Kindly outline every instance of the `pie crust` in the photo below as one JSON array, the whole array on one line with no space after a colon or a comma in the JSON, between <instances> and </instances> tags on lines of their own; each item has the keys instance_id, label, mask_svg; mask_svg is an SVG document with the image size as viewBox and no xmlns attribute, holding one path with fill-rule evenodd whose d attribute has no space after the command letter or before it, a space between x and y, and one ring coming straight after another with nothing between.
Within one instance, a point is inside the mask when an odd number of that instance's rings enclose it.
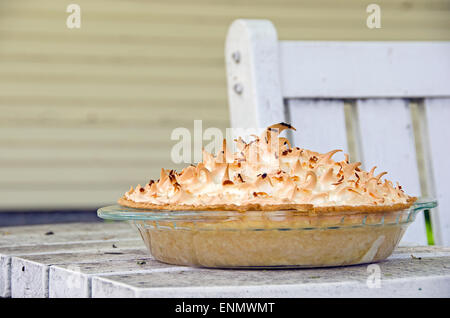
<instances>
[{"instance_id":1,"label":"pie crust","mask_svg":"<svg viewBox=\"0 0 450 318\"><path fill-rule=\"evenodd\" d=\"M175 211L238 211L242 212L249 211L279 211L290 210L313 213L354 212L386 212L397 211L407 209L417 200L417 197L409 197L407 203L398 203L390 205L380 206L363 205L355 206L346 205L340 206L315 206L311 204L279 204L263 205L259 204L237 205L232 204L222 205L191 205L169 204L163 205L141 202L136 202L129 200L124 196L118 200L118 203L123 206L139 209Z\"/></svg>"}]
</instances>

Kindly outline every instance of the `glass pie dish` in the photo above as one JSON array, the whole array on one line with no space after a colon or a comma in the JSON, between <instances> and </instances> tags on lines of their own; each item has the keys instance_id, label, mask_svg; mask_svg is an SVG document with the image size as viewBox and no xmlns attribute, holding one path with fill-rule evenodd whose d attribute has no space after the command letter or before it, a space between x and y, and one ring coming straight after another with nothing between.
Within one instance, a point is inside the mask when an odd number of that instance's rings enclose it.
<instances>
[{"instance_id":1,"label":"glass pie dish","mask_svg":"<svg viewBox=\"0 0 450 318\"><path fill-rule=\"evenodd\" d=\"M282 211L172 211L135 209L117 205L100 208L97 213L100 218L114 220L129 220L135 224L151 254L159 261L172 264L205 267L234 268L277 268L337 266L359 264L381 261L390 256L408 227L414 220L418 212L436 207L436 201L423 199L416 202L408 209L386 212L359 212L355 211L319 213L286 210Z\"/></svg>"}]
</instances>

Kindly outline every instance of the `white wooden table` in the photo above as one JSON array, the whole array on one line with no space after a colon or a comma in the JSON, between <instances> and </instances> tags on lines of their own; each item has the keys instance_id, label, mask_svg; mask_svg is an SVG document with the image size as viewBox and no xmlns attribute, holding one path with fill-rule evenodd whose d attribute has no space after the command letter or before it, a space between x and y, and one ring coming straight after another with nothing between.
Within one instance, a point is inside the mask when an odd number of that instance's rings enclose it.
<instances>
[{"instance_id":1,"label":"white wooden table","mask_svg":"<svg viewBox=\"0 0 450 318\"><path fill-rule=\"evenodd\" d=\"M336 268L275 270L239 270L205 269L168 265L154 260L148 253L138 233L129 223L74 223L0 228L0 297L7 297L431 297L450 297L450 247L399 247L387 261L372 265L361 265Z\"/></svg>"}]
</instances>

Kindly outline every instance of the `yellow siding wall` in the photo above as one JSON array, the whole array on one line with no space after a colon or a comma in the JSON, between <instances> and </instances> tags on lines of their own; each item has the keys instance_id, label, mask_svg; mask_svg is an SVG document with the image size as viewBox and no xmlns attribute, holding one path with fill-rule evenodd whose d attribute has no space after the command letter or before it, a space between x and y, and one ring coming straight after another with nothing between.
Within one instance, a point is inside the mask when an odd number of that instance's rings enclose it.
<instances>
[{"instance_id":1,"label":"yellow siding wall","mask_svg":"<svg viewBox=\"0 0 450 318\"><path fill-rule=\"evenodd\" d=\"M402 0L376 1L382 8L382 29L371 30L366 27L366 6L373 1L347 0L216 0L151 0L147 1L93 0L24 0L4 1L0 3L0 209L57 208L92 208L113 202L132 184L145 183L151 178L157 178L161 167L180 168L170 162L170 148L175 142L170 140L170 131L179 126L193 128L193 119L203 119L203 126L224 128L229 126L223 51L227 28L234 18L267 18L272 20L278 29L280 39L325 40L450 40L450 0ZM71 3L80 4L82 11L82 29L66 29L66 6Z\"/></svg>"}]
</instances>

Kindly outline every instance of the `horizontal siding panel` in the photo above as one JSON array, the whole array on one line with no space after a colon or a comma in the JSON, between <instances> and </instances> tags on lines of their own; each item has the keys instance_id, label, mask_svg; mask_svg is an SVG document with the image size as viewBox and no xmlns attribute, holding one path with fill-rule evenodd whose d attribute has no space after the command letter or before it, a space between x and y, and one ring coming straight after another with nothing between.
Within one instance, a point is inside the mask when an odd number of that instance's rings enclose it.
<instances>
[{"instance_id":1,"label":"horizontal siding panel","mask_svg":"<svg viewBox=\"0 0 450 318\"><path fill-rule=\"evenodd\" d=\"M177 167L169 161L161 166L162 161L149 162L147 166L141 164L137 166L131 162L128 166L125 162L120 165L112 166L87 165L82 167L72 166L55 167L39 166L38 164L36 168L32 166L24 167L0 167L0 174L2 178L0 181L0 189L13 189L20 190L22 189L33 190L37 188L44 188L53 189L61 186L72 187L94 187L95 183L101 185L108 184L114 187L125 187L134 186L138 183L146 183L152 178L158 179L160 171L162 166L169 168Z\"/></svg>"},{"instance_id":2,"label":"horizontal siding panel","mask_svg":"<svg viewBox=\"0 0 450 318\"><path fill-rule=\"evenodd\" d=\"M128 142L132 143L141 142L155 142L157 141L169 144L171 133L176 127L183 127L176 123L164 126L162 122L159 127L151 127L151 125L137 125L133 127L84 127L83 129L70 127L58 127L54 128L48 127L31 128L27 127L19 128L6 128L0 125L0 145L5 140L10 140L14 142L15 139L22 140L28 139L33 140L39 139L57 141L66 141L101 142L105 141L123 143ZM204 121L203 125L204 129L213 126ZM184 127L191 129L193 124Z\"/></svg>"},{"instance_id":3,"label":"horizontal siding panel","mask_svg":"<svg viewBox=\"0 0 450 318\"><path fill-rule=\"evenodd\" d=\"M201 116L204 121L210 125L225 124L227 113L223 108L219 111L215 112L209 112L209 107L205 106L197 106L173 108L168 110L164 109L163 104L159 107L146 107L127 105L127 109L125 112L123 107L102 107L82 106L62 107L58 105L49 106L31 107L5 106L0 105L0 111L2 115L0 118L0 124L3 128L10 127L17 127L25 125L29 127L36 126L68 127L72 126L79 127L94 127L98 128L119 125L123 128L145 126L151 129L158 130L164 127L179 127L177 126L189 127L193 125L193 119L199 119L197 115L205 111L205 116Z\"/></svg>"},{"instance_id":4,"label":"horizontal siding panel","mask_svg":"<svg viewBox=\"0 0 450 318\"><path fill-rule=\"evenodd\" d=\"M224 87L225 81L221 78L208 77L208 75L204 76L200 74L196 77L191 78L180 76L165 77L166 73L160 76L152 74L150 75L134 75L122 74L121 76L117 76L105 74L86 73L70 74L67 72L50 72L47 69L45 73L41 73L41 71L16 72L3 72L4 77L0 77L0 83L5 82L13 83L38 82L51 84L60 82L69 83L99 83L110 84L125 83L129 85L134 84L148 83L150 85L183 85L189 87L203 85Z\"/></svg>"},{"instance_id":5,"label":"horizontal siding panel","mask_svg":"<svg viewBox=\"0 0 450 318\"><path fill-rule=\"evenodd\" d=\"M95 34L107 34L126 35L130 33L129 30L133 30L133 35L154 36L159 36L164 35L180 37L180 36L199 37L225 37L227 26L226 22L222 24L216 24L206 27L199 23L190 25L181 23L177 24L171 23L149 23L151 17L147 17L147 21L132 21L126 22L126 28L123 27L123 23L114 19L110 21L103 21L94 16L90 21L86 17L82 18L82 28L71 30L67 28L65 19L68 15L63 8L62 13L56 12L49 17L38 12L22 17L14 15L6 16L2 17L0 24L1 30L12 29L16 31L25 31L31 29L34 31L51 31L58 30L66 34L66 36L70 36L71 32L77 32L87 34L92 32Z\"/></svg>"},{"instance_id":6,"label":"horizontal siding panel","mask_svg":"<svg viewBox=\"0 0 450 318\"><path fill-rule=\"evenodd\" d=\"M32 191L2 190L0 197L2 204L0 209L5 210L34 210L49 209L61 209L62 207L66 209L92 209L101 207L107 205L115 204L118 198L122 196L128 189L124 188L117 188L90 189L86 185L82 189L71 189L57 188L50 190L37 188Z\"/></svg>"},{"instance_id":7,"label":"horizontal siding panel","mask_svg":"<svg viewBox=\"0 0 450 318\"><path fill-rule=\"evenodd\" d=\"M421 26L415 26L413 22L407 21L399 27L392 27L373 30L367 28L364 20L359 23L345 28L338 27L335 23L332 28L325 26L326 20L318 26L312 26L308 25L290 30L283 28L278 29L280 40L340 40L344 41L349 40L367 41L380 40L388 41L386 40L441 41L450 40L450 31L448 26L442 26L428 25L427 27ZM178 41L181 39L188 42L212 41L218 43L215 45L222 46L224 41L216 42L217 38L225 38L225 32L219 36L205 36L184 34L180 36L177 32L170 34L149 34L145 32L138 34L133 33L130 37L134 39L133 41L147 41L152 42L156 37L159 42L159 37L164 36L166 41ZM92 42L99 38L101 39L111 34L106 29L104 33L93 32L83 35L83 37L92 37ZM123 30L114 30L115 36L126 38L128 33ZM22 28L22 32L26 32L31 26ZM49 33L53 30L45 30L37 33ZM0 25L0 32L7 31ZM60 36L65 36L68 31L64 31ZM56 29L62 30L60 25ZM278 21L273 20L276 26ZM57 36L54 41L59 41ZM124 40L124 46L128 41ZM86 40L84 45L88 45ZM229 24L233 21L230 19ZM386 25L385 21L383 25Z\"/></svg>"},{"instance_id":8,"label":"horizontal siding panel","mask_svg":"<svg viewBox=\"0 0 450 318\"><path fill-rule=\"evenodd\" d=\"M53 147L25 148L27 147L16 148L0 147L1 154L0 157L0 163L2 166L17 167L33 164L33 162L39 163L39 166L47 165L48 166L56 165L63 166L75 166L98 165L106 164L113 161L115 165L122 163L135 163L144 166L153 161L163 162L165 160L170 160L170 155L167 151L168 146L175 145L177 140L166 144L158 144L154 145L142 144L140 148L122 149L118 146L114 148L102 148L102 147L82 149L77 148L73 149L62 147Z\"/></svg>"},{"instance_id":9,"label":"horizontal siding panel","mask_svg":"<svg viewBox=\"0 0 450 318\"><path fill-rule=\"evenodd\" d=\"M261 6L257 0L250 3L234 3L219 1L200 2L196 1L171 3L172 2L150 1L146 3L131 3L124 1L116 1L112 6L110 1L95 1L79 0L78 3L84 11L87 17L94 16L100 19L129 20L148 21L155 17L157 21L164 18L171 18L178 21L198 23L194 18L201 18L203 23L210 21L224 22L216 19L222 17L232 17L238 12L243 16L250 18L256 15L262 16L269 15L273 18L282 18L287 19L297 17L302 14L312 14L319 15L325 8L342 16L358 13L368 5L355 0L345 2L339 1L339 4L329 0L320 4L313 1L298 1L289 5L279 1L274 1ZM64 13L66 5L62 4L55 5L51 2L44 2L38 6L31 8L24 5L14 7L18 16L39 16L47 18L52 18L60 12L59 7ZM417 12L416 5L424 1L417 0L415 1L378 1L377 3L388 12ZM421 11L426 13L428 11L435 12L443 8L448 9L448 0L435 3L435 7L422 6ZM300 8L303 10L293 10L293 8Z\"/></svg>"},{"instance_id":10,"label":"horizontal siding panel","mask_svg":"<svg viewBox=\"0 0 450 318\"><path fill-rule=\"evenodd\" d=\"M43 62L60 63L87 64L106 64L112 66L117 63L121 64L130 65L152 66L164 64L181 65L185 65L189 64L194 65L208 65L219 66L223 65L221 59L213 57L208 58L192 57L186 56L188 57L171 58L166 56L155 57L137 56L132 57L122 56L98 56L87 54L71 53L73 54L43 54L35 52L21 52L9 53L0 51L0 57L3 61L14 62L20 61Z\"/></svg>"},{"instance_id":11,"label":"horizontal siding panel","mask_svg":"<svg viewBox=\"0 0 450 318\"><path fill-rule=\"evenodd\" d=\"M128 21L117 21L113 16L109 22L97 19L91 21L84 19L80 30L70 30L66 28L65 22L60 13L55 13L53 18L38 14L27 17L5 16L0 23L0 30L7 30L14 24L13 31L25 31L31 29L42 32L53 32L57 30L69 37L72 32L77 32L87 34L91 29L93 34L100 35L113 33L124 37L128 28L134 30L133 36L158 36L200 38L224 38L226 33L228 24L232 22L238 13L234 12L220 23L216 21L206 26L202 24L172 23L164 18L165 23L136 22L134 17ZM285 17L276 18L271 14L259 14L243 15L247 18L269 18L279 27L280 39L295 39L302 38L302 30L316 29L330 32L336 36L338 31L342 34L344 30L356 31L360 34L374 32L366 27L366 19L365 6L359 11L351 15L345 14L341 15L334 12L324 15L324 13L309 14L302 11L302 14L293 17L291 22ZM383 26L395 29L388 32L384 29L376 30L387 34L398 28L405 34L415 30L425 29L436 30L448 28L450 23L445 12L419 13L395 12L391 14L383 11ZM127 29L122 28L123 23L127 23ZM145 17L150 21L152 17ZM407 23L412 20L414 24ZM334 28L330 29L331 24Z\"/></svg>"},{"instance_id":12,"label":"horizontal siding panel","mask_svg":"<svg viewBox=\"0 0 450 318\"><path fill-rule=\"evenodd\" d=\"M188 64L175 66L170 63L154 65L150 67L144 67L140 64L130 65L126 65L117 63L112 66L111 64L71 64L69 60L64 63L55 63L55 61L50 59L40 62L24 61L20 62L16 61L0 61L0 68L2 71L0 78L0 82L9 82L14 81L27 82L36 82L38 76L40 81L51 81L53 78L58 79L63 79L68 82L75 82L81 80L86 82L99 81L110 83L128 81L135 81L157 83L168 85L174 84L183 84L187 86L202 84L207 84L216 85L220 83L225 86L224 65L194 65Z\"/></svg>"},{"instance_id":13,"label":"horizontal siding panel","mask_svg":"<svg viewBox=\"0 0 450 318\"><path fill-rule=\"evenodd\" d=\"M266 6L273 7L277 5L288 7L300 7L318 9L322 9L326 6L329 8L337 8L341 7L350 9L360 2L357 0L340 0L338 5L335 1L329 0L278 0L275 2L272 0L219 0L212 1L208 0L195 0L190 3L197 6L220 7L227 6L236 7L241 6L257 8ZM181 5L186 5L185 0L163 0L137 1L133 2L124 0L113 0L115 1L101 0L92 1L86 0L80 0L76 2L83 5L87 4L92 8L121 11L128 10L133 10L138 7L141 10L149 10L158 7L170 7L175 10ZM388 8L407 9L415 8L420 9L450 9L450 5L448 0L430 0L426 1L422 0L380 0L379 3ZM55 6L63 6L72 2L68 1L55 4L55 0L40 0L39 9L55 8ZM14 8L28 8L26 1L21 1L14 5Z\"/></svg>"},{"instance_id":14,"label":"horizontal siding panel","mask_svg":"<svg viewBox=\"0 0 450 318\"><path fill-rule=\"evenodd\" d=\"M196 59L211 59L211 56L218 56L221 51L219 47L198 47L185 45L176 47L159 45L141 45L131 44L124 45L120 42L116 43L92 43L87 46L72 42L60 43L52 42L48 43L40 42L35 42L31 47L29 41L22 41L13 40L8 41L9 45L0 47L1 54L10 55L26 51L27 53L36 52L42 55L73 55L78 53L82 55L93 56L93 58L104 57L108 59L117 58L123 58L132 59L135 57L139 59L164 58L171 58L175 59L184 58L187 56L195 56Z\"/></svg>"},{"instance_id":15,"label":"horizontal siding panel","mask_svg":"<svg viewBox=\"0 0 450 318\"><path fill-rule=\"evenodd\" d=\"M160 99L156 99L149 96L142 98L136 98L132 96L122 96L118 98L112 98L108 96L103 96L95 98L87 98L83 96L60 97L56 96L42 96L39 100L29 96L5 95L7 97L1 100L4 105L10 105L28 107L59 106L63 107L66 105L70 106L89 107L124 107L125 104L128 107L146 107L149 109L156 105L159 107L167 107L167 110L170 114L173 110L169 108L176 107L180 107L187 108L207 105L216 111L223 112L227 112L227 109L220 109L227 103L219 97L215 97L214 99L193 99L187 100L174 95Z\"/></svg>"},{"instance_id":16,"label":"horizontal siding panel","mask_svg":"<svg viewBox=\"0 0 450 318\"><path fill-rule=\"evenodd\" d=\"M0 61L0 66L2 70L1 78L6 77L3 72L11 72L16 71L22 73L29 72L31 73L75 75L80 74L94 74L106 76L111 75L117 76L121 75L129 77L134 76L149 77L160 76L163 80L169 78L188 78L190 74L192 79L208 77L215 78L220 78L221 72L223 78L224 65L215 60L215 64L204 62L203 64L201 60L176 59L168 60L161 64L162 59L155 59L152 66L151 59L148 66L135 62L121 58L116 59L112 58L96 63L96 59L89 60L90 55L82 55L73 60L60 58L58 59L52 59L52 55L43 55L38 53L32 54L18 54L18 56L14 56L0 52L5 58Z\"/></svg>"},{"instance_id":17,"label":"horizontal siding panel","mask_svg":"<svg viewBox=\"0 0 450 318\"><path fill-rule=\"evenodd\" d=\"M128 136L123 136L123 140L103 139L84 139L71 136L67 138L54 139L42 137L41 138L30 135L25 137L19 138L15 136L8 138L4 136L0 136L0 144L2 156L7 150L22 149L31 149L46 148L50 149L54 148L59 149L62 151L75 149L79 151L89 151L92 149L118 149L123 151L134 150L138 150L143 147L147 147L153 149L164 148L167 153L168 142L162 139L156 140L151 139L144 141L140 139L134 140Z\"/></svg>"},{"instance_id":18,"label":"horizontal siding panel","mask_svg":"<svg viewBox=\"0 0 450 318\"><path fill-rule=\"evenodd\" d=\"M113 83L109 84L101 83L92 84L88 83L66 83L62 82L49 85L37 82L35 83L2 83L0 93L0 99L13 95L32 96L39 98L41 96L72 97L76 97L81 94L85 97L96 97L107 96L111 98L124 96L123 90L126 89L128 95L138 98L150 96L154 98L163 98L175 94L182 97L182 99L203 99L207 100L226 95L225 87L209 87L206 89L201 85L196 86L174 85L168 86L164 84L156 84L142 83L136 84L134 83L127 85L127 83L119 84Z\"/></svg>"}]
</instances>

